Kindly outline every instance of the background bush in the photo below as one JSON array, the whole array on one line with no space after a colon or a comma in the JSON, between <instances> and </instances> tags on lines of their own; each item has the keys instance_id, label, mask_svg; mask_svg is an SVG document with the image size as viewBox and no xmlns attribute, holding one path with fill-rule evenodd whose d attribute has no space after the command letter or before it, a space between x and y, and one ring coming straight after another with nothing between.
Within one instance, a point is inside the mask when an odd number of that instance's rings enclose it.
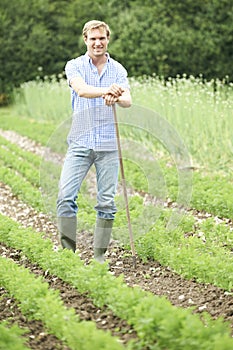
<instances>
[{"instance_id":1,"label":"background bush","mask_svg":"<svg viewBox=\"0 0 233 350\"><path fill-rule=\"evenodd\" d=\"M186 0L182 1L174 0L126 0L122 1L110 0L95 1L85 0L0 0L0 63L2 68L0 72L0 95L11 91L13 87L17 86L23 82L47 75L62 73L67 60L83 53L85 49L81 36L81 31L84 23L91 19L98 19L106 21L112 29L112 40L109 47L109 51L113 57L121 61L131 76L158 74L166 77L184 73L195 76L202 73L206 79L215 78L224 78L227 74L232 81L232 71L233 9L231 0Z\"/></svg>"}]
</instances>

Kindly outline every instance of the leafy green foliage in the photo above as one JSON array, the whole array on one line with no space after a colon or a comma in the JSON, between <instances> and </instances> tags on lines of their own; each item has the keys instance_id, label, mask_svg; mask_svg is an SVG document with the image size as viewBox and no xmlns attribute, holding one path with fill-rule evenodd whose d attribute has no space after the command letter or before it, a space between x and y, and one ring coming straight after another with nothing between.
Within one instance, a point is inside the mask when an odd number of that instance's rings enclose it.
<instances>
[{"instance_id":1,"label":"leafy green foliage","mask_svg":"<svg viewBox=\"0 0 233 350\"><path fill-rule=\"evenodd\" d=\"M24 201L29 205L33 206L36 210L40 211L41 210L43 211L44 208L40 191L30 184L30 182L25 179L14 171L8 168L4 167L4 163L0 160L0 178L4 183L9 185L12 189L13 193L20 199Z\"/></svg>"},{"instance_id":2,"label":"leafy green foliage","mask_svg":"<svg viewBox=\"0 0 233 350\"><path fill-rule=\"evenodd\" d=\"M28 331L25 329L19 328L15 323L13 326L9 327L6 322L2 322L1 324L0 322L0 335L1 333L0 342L0 349L5 350L3 349L12 350L29 350L29 349L25 344L24 346L25 340L23 340L22 335L26 333Z\"/></svg>"},{"instance_id":3,"label":"leafy green foliage","mask_svg":"<svg viewBox=\"0 0 233 350\"><path fill-rule=\"evenodd\" d=\"M4 137L0 136L0 142L1 148L12 153L17 155L20 159L23 159L28 162L35 167L39 167L41 162L41 158L38 156L30 152L22 150L21 148L10 142L5 139Z\"/></svg>"},{"instance_id":4,"label":"leafy green foliage","mask_svg":"<svg viewBox=\"0 0 233 350\"><path fill-rule=\"evenodd\" d=\"M203 350L217 349L222 339L221 350L228 350L232 342L229 325L220 319L215 321L206 316L202 322L197 314L193 315L192 310L175 308L166 298L155 296L138 288L129 288L123 281L122 276L116 278L109 273L105 264L100 265L94 261L85 267L78 255L66 250L56 252L52 251L52 242L42 238L31 230L20 228L17 224L3 216L0 216L0 240L13 247L21 250L30 260L38 263L43 269L55 274L75 287L82 292L88 292L98 306L107 305L117 315L127 320L135 329L141 341L140 346L148 346L152 349L168 349L175 350L184 348L190 349L197 348ZM64 313L61 303L52 291L45 293L44 287L40 290L42 281L35 281L24 269L16 267L14 263L5 262L1 267L4 273L0 275L5 284L17 295L24 295L23 291L17 292L20 277L20 287L25 280L22 290L26 290L30 284L35 286L37 298L34 305L27 299L31 295L26 291L24 305L31 305L30 309L37 312L50 327L57 327L52 331L60 337L64 334L71 347L72 341L70 335L74 336L72 329L76 329L72 321L73 317L72 310L69 311L69 315L64 317ZM83 331L82 335L91 339L93 334L83 325ZM38 308L40 304L40 294L50 303L44 303ZM47 307L53 309L52 312L44 309ZM60 315L60 324L55 315ZM88 349L89 342L85 342L86 349ZM137 348L135 344L131 344L133 349ZM78 329L77 335L81 334ZM78 339L75 344L79 344Z\"/></svg>"},{"instance_id":5,"label":"leafy green foliage","mask_svg":"<svg viewBox=\"0 0 233 350\"><path fill-rule=\"evenodd\" d=\"M6 145L5 147L1 147L1 161L3 161L5 166L10 168L14 168L16 172L18 172L22 174L24 178L28 179L29 182L34 186L38 188L40 184L39 183L38 170L34 167L32 165L19 155L12 153L11 149L7 149ZM23 154L27 154L26 152Z\"/></svg>"},{"instance_id":6,"label":"leafy green foliage","mask_svg":"<svg viewBox=\"0 0 233 350\"><path fill-rule=\"evenodd\" d=\"M195 278L201 281L213 283L230 291L232 287L232 261L229 248L232 244L232 235L228 228L222 225L216 227L207 223L199 228L195 228L193 216L185 216L179 228L171 232L165 228L172 211L149 205L144 205L141 196L129 196L129 204L132 228L137 245L137 252L143 259L152 258L158 260L163 264L171 266L174 270L188 278ZM3 139L3 148L1 156L6 167L1 167L0 176L3 181L12 187L13 192L19 197L39 211L44 209L38 181L39 173L29 162L23 160L19 157L31 158L27 154ZM218 177L220 188L223 194L231 194L231 187L228 182L215 175L213 183L209 178L198 177L201 187L206 195L201 197L206 209L214 210L213 204L217 206L217 213L223 216L230 214L221 207L222 200L221 196L216 197L214 186ZM93 230L96 215L93 209L94 203L85 195L85 191L79 195L79 229ZM124 204L121 197L116 198L119 209L115 222L113 233L113 237L129 248L129 239L127 222ZM140 176L140 169L133 167L133 182L136 188L142 184L136 181ZM173 178L175 169L170 168L167 175L169 188L173 189L174 184ZM211 235L207 232L210 228L212 233L212 239L203 244L202 239L198 238L198 233L203 231L207 238ZM52 200L55 204L57 193L48 180L48 186L53 192ZM130 167L126 162L126 171L130 173ZM35 155L32 162L37 163L38 159ZM194 194L198 193L197 189L194 186ZM198 202L197 208L202 208ZM222 243L216 245L216 240ZM209 191L204 187L208 185ZM188 232L189 238L185 237ZM172 191L171 197L175 195ZM14 153L9 152L14 149Z\"/></svg>"},{"instance_id":7,"label":"leafy green foliage","mask_svg":"<svg viewBox=\"0 0 233 350\"><path fill-rule=\"evenodd\" d=\"M200 282L212 283L224 289L231 291L233 284L233 260L232 253L225 244L215 244L218 239L218 234L223 231L222 236L229 237L229 245L232 241L232 234L230 230L223 225L219 226L212 232L212 236L216 236L215 240L207 235L203 237L203 232L198 230L195 232L194 224L193 220L184 216L179 228L171 231L167 229L162 221L159 219L154 226L148 233L137 240L136 245L137 252L142 259L154 259L166 266L170 266L173 270L187 278L194 278ZM200 231L202 235L197 235ZM205 240L203 242L202 236ZM191 234L186 234L191 232Z\"/></svg>"},{"instance_id":8,"label":"leafy green foliage","mask_svg":"<svg viewBox=\"0 0 233 350\"><path fill-rule=\"evenodd\" d=\"M214 175L216 174L205 176L198 173L194 173L194 189L192 197L191 205L195 208L208 212L212 213L221 217L232 218L233 212L233 207L231 203L233 196L232 175Z\"/></svg>"},{"instance_id":9,"label":"leafy green foliage","mask_svg":"<svg viewBox=\"0 0 233 350\"><path fill-rule=\"evenodd\" d=\"M232 51L232 22L233 12L230 0L216 1L208 0L204 2L200 0L194 2L186 0L181 3L175 1L167 0L162 2L158 0L144 1L127 1L121 2L101 0L93 8L93 2L89 0L84 1L76 0L71 1L59 0L52 1L46 0L33 0L29 2L22 0L14 0L10 2L2 0L0 7L1 36L0 51L0 58L1 64L4 68L0 74L0 93L12 91L12 86L16 86L23 82L49 75L62 73L66 61L84 52L85 48L81 35L83 24L87 21L94 18L106 21L112 29L113 37L109 47L112 55L126 66L130 75L150 75L154 73L168 77L184 73L196 75L203 73L207 78L217 77L221 78L232 74L231 59ZM90 17L90 7L92 12Z\"/></svg>"},{"instance_id":10,"label":"leafy green foliage","mask_svg":"<svg viewBox=\"0 0 233 350\"><path fill-rule=\"evenodd\" d=\"M5 130L13 130L17 132L23 136L26 136L32 139L45 146L46 146L51 135L54 130L54 125L47 121L43 121L39 122L32 119L23 117L21 113L17 114L10 109L4 109L0 114L0 120L1 128Z\"/></svg>"},{"instance_id":11,"label":"leafy green foliage","mask_svg":"<svg viewBox=\"0 0 233 350\"><path fill-rule=\"evenodd\" d=\"M64 340L70 348L74 350L79 349L93 349L93 341L96 349L109 349L109 345L114 350L119 350L123 348L120 343L109 334L96 329L94 322L80 322L73 308L65 308L58 292L50 288L48 284L43 281L42 277L37 278L24 267L20 267L10 260L1 257L1 265L0 263L1 275L0 280L2 285L20 302L20 307L22 312L33 319L41 320L50 331L60 339Z\"/></svg>"}]
</instances>

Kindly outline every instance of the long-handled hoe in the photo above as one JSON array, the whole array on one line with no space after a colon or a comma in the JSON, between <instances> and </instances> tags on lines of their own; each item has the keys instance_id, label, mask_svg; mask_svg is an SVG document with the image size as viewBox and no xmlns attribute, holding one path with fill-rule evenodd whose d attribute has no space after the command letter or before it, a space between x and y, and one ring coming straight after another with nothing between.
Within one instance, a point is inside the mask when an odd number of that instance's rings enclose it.
<instances>
[{"instance_id":1,"label":"long-handled hoe","mask_svg":"<svg viewBox=\"0 0 233 350\"><path fill-rule=\"evenodd\" d=\"M128 202L128 198L127 194L125 177L123 164L121 147L119 130L115 103L113 106L114 120L117 140L118 152L120 167L124 196L125 203L126 209L126 213L127 217L129 234L131 250L132 254L133 262L133 267L136 268L136 259L134 241L133 236L129 209Z\"/></svg>"}]
</instances>

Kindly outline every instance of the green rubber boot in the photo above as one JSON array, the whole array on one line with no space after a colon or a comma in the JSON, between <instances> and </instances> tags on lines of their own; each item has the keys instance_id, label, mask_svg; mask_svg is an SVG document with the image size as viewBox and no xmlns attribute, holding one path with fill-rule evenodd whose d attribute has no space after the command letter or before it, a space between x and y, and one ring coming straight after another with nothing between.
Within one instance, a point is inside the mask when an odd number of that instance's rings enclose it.
<instances>
[{"instance_id":1,"label":"green rubber boot","mask_svg":"<svg viewBox=\"0 0 233 350\"><path fill-rule=\"evenodd\" d=\"M58 217L57 219L58 229L60 237L60 242L63 249L69 249L75 252L76 248L76 234L77 224L77 220L76 216L74 217Z\"/></svg>"},{"instance_id":2,"label":"green rubber boot","mask_svg":"<svg viewBox=\"0 0 233 350\"><path fill-rule=\"evenodd\" d=\"M94 259L100 263L104 263L105 259L104 255L107 250L110 240L113 224L114 219L103 219L97 218L96 223L96 225L94 235Z\"/></svg>"}]
</instances>

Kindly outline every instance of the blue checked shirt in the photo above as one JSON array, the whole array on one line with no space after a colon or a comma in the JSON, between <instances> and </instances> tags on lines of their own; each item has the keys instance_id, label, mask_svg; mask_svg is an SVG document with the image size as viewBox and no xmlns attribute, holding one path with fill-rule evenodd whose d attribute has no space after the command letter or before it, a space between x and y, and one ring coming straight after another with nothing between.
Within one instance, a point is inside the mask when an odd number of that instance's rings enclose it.
<instances>
[{"instance_id":1,"label":"blue checked shirt","mask_svg":"<svg viewBox=\"0 0 233 350\"><path fill-rule=\"evenodd\" d=\"M79 97L77 93L71 88L71 95L73 114L71 128L67 138L68 144L74 142L89 149L92 149L98 151L105 151L116 150L117 148L113 111L111 106L106 106L102 97L94 98L89 98ZM108 87L114 83L119 85L124 88L129 88L127 76L127 72L123 66L112 58L107 54L108 59L100 75L96 67L87 53L86 54L67 62L65 68L68 84L70 84L70 80L75 77L81 77L89 85L97 87Z\"/></svg>"}]
</instances>

